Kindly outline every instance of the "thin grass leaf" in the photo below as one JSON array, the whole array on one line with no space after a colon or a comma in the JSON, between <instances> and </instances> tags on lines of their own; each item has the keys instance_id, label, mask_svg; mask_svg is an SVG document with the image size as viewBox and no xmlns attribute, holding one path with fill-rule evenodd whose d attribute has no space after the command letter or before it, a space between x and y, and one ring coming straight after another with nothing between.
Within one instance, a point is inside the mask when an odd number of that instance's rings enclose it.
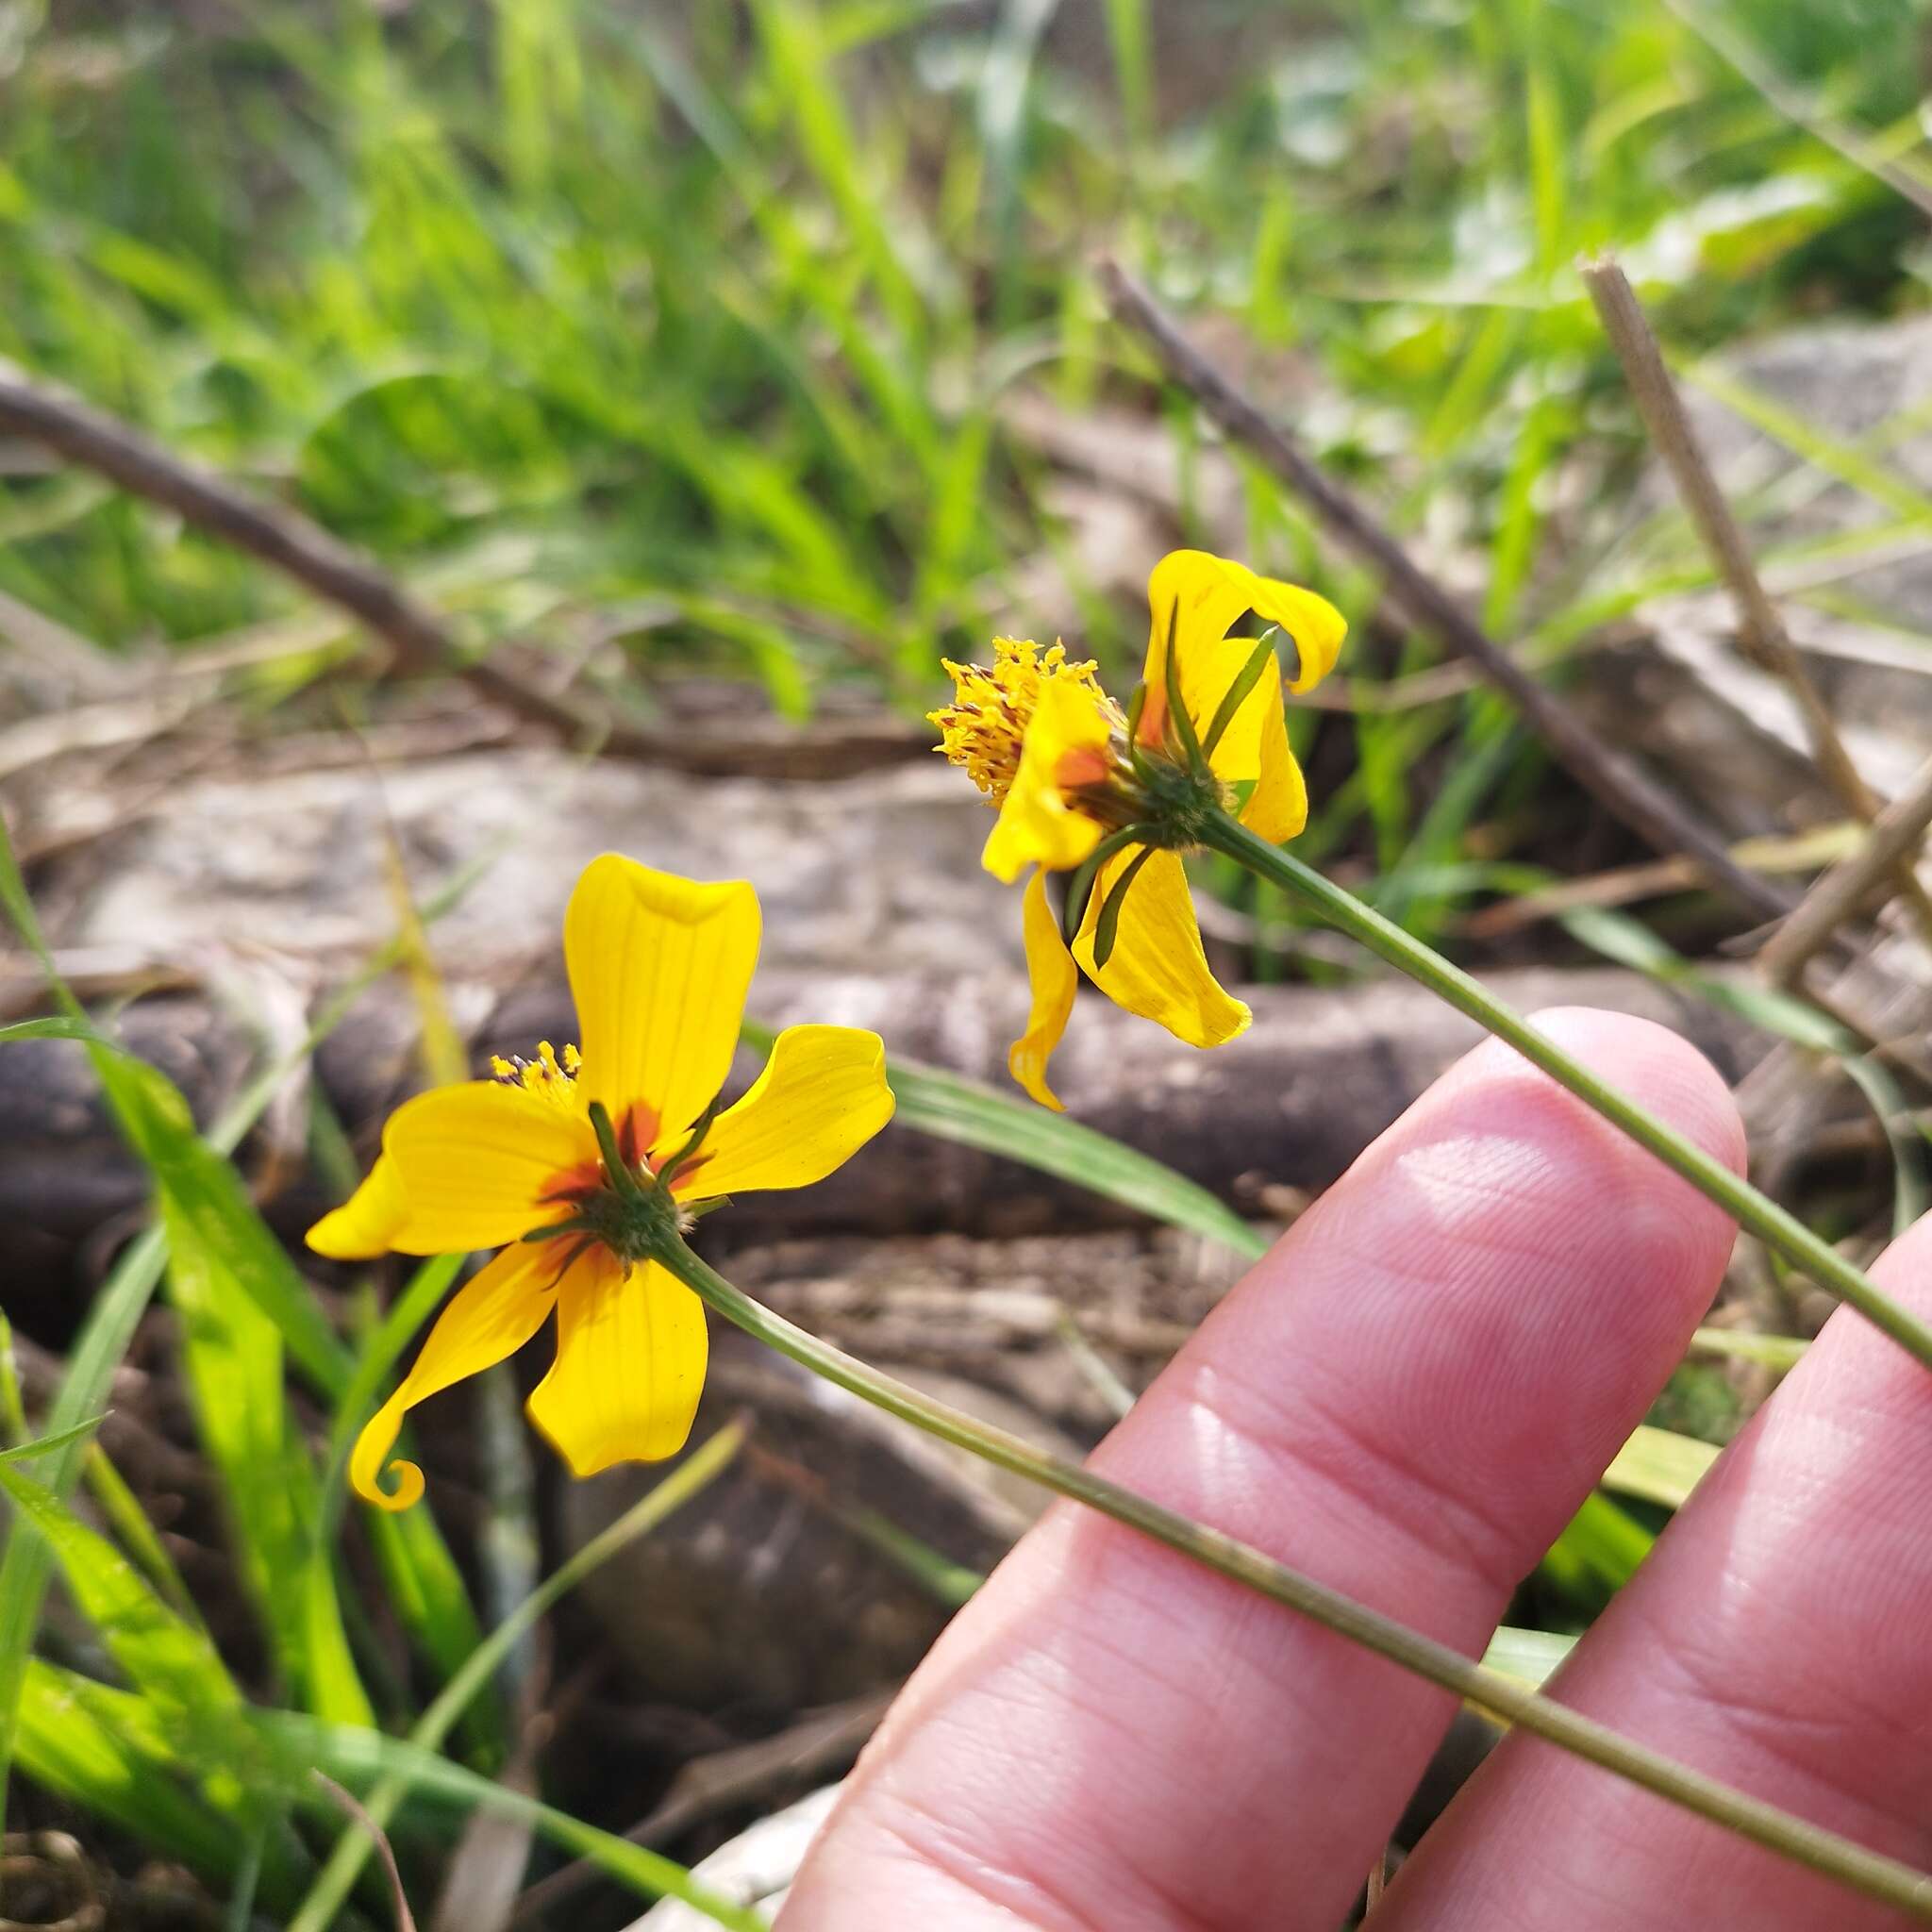
<instances>
[{"instance_id":1,"label":"thin grass leaf","mask_svg":"<svg viewBox=\"0 0 1932 1932\"><path fill-rule=\"evenodd\" d=\"M1764 1334L1703 1325L1693 1333L1690 1345L1693 1352L1715 1354L1757 1363L1783 1372L1797 1365L1811 1345L1801 1338Z\"/></svg>"},{"instance_id":2,"label":"thin grass leaf","mask_svg":"<svg viewBox=\"0 0 1932 1932\"><path fill-rule=\"evenodd\" d=\"M915 343L924 333L924 304L882 217L879 189L861 163L862 148L846 114L843 99L831 75L817 9L798 7L788 0L758 0L752 10L774 88L774 95L791 115L801 151L832 199L845 229L858 247L901 342Z\"/></svg>"},{"instance_id":3,"label":"thin grass leaf","mask_svg":"<svg viewBox=\"0 0 1932 1932\"><path fill-rule=\"evenodd\" d=\"M0 1452L0 1464L11 1464L30 1461L43 1456L58 1452L85 1438L91 1438L105 1419L105 1413L58 1431L23 1442Z\"/></svg>"},{"instance_id":4,"label":"thin grass leaf","mask_svg":"<svg viewBox=\"0 0 1932 1932\"><path fill-rule=\"evenodd\" d=\"M339 1394L352 1373L352 1360L313 1292L257 1210L233 1165L198 1136L187 1105L172 1083L152 1067L101 1057L97 1064L123 1128L156 1182L172 1241L192 1241L210 1266L219 1266L273 1325L295 1364L325 1393Z\"/></svg>"},{"instance_id":5,"label":"thin grass leaf","mask_svg":"<svg viewBox=\"0 0 1932 1932\"><path fill-rule=\"evenodd\" d=\"M1005 1157L1220 1243L1244 1258L1257 1258L1267 1250L1267 1240L1205 1189L1159 1162L1091 1128L1008 1097L965 1077L900 1058L889 1058L888 1076L897 1102L896 1121L919 1131Z\"/></svg>"},{"instance_id":6,"label":"thin grass leaf","mask_svg":"<svg viewBox=\"0 0 1932 1932\"><path fill-rule=\"evenodd\" d=\"M130 1245L95 1295L89 1316L69 1357L68 1370L49 1409L46 1425L57 1435L77 1426L82 1416L98 1411L159 1276L166 1248L158 1230L150 1230ZM50 1547L29 1525L17 1522L8 1532L4 1558L0 1558L0 1801L3 1805L14 1738L14 1715L54 1558ZM84 1444L76 1440L55 1451L50 1467L41 1474L51 1496L64 1497L71 1491L83 1465Z\"/></svg>"},{"instance_id":7,"label":"thin grass leaf","mask_svg":"<svg viewBox=\"0 0 1932 1932\"><path fill-rule=\"evenodd\" d=\"M1681 1507L1722 1453L1715 1444L1644 1424L1639 1426L1600 1477L1601 1488L1675 1509Z\"/></svg>"},{"instance_id":8,"label":"thin grass leaf","mask_svg":"<svg viewBox=\"0 0 1932 1932\"><path fill-rule=\"evenodd\" d=\"M411 1729L409 1747L439 1766L447 1761L433 1755L461 1713L493 1678L499 1667L546 1610L598 1567L638 1537L648 1533L723 1473L742 1444L744 1431L731 1424L692 1452L622 1517L577 1550L522 1601L474 1651ZM288 1932L327 1932L367 1859L370 1841L358 1833L339 1838L330 1857L288 1925ZM368 1810L377 1829L386 1829L417 1778L412 1772L388 1776L368 1795ZM475 1782L495 1791L502 1788L480 1779Z\"/></svg>"},{"instance_id":9,"label":"thin grass leaf","mask_svg":"<svg viewBox=\"0 0 1932 1932\"><path fill-rule=\"evenodd\" d=\"M482 1641L464 1578L427 1510L398 1512L367 1511L361 1523L382 1574L387 1593L413 1641L446 1680ZM325 1572L329 1567L347 1493L345 1474L354 1441L400 1357L438 1308L465 1258L453 1254L425 1260L358 1355L355 1372L333 1414L318 1505L312 1514L306 1565ZM504 1747L504 1716L497 1699L484 1698L470 1715L480 1722L479 1740L493 1757Z\"/></svg>"},{"instance_id":10,"label":"thin grass leaf","mask_svg":"<svg viewBox=\"0 0 1932 1932\"><path fill-rule=\"evenodd\" d=\"M185 1226L193 1227L282 1330L296 1358L324 1388L339 1387L348 1378L348 1358L316 1301L254 1208L232 1166L200 1139L186 1102L166 1076L101 1039L55 969L4 827L0 825L0 905L41 964L51 993L64 1009L64 1022L85 1046L122 1130Z\"/></svg>"},{"instance_id":11,"label":"thin grass leaf","mask_svg":"<svg viewBox=\"0 0 1932 1932\"><path fill-rule=\"evenodd\" d=\"M1603 1600L1628 1582L1656 1542L1652 1533L1600 1491L1592 1491L1541 1562L1540 1571L1580 1603Z\"/></svg>"},{"instance_id":12,"label":"thin grass leaf","mask_svg":"<svg viewBox=\"0 0 1932 1932\"><path fill-rule=\"evenodd\" d=\"M1107 0L1107 20L1121 111L1130 147L1139 148L1147 142L1152 128L1153 83L1146 0Z\"/></svg>"},{"instance_id":13,"label":"thin grass leaf","mask_svg":"<svg viewBox=\"0 0 1932 1932\"><path fill-rule=\"evenodd\" d=\"M37 1658L27 1659L17 1701L15 1749L21 1770L40 1785L96 1817L113 1822L162 1855L182 1862L210 1884L225 1889L235 1877L239 1848L233 1824L158 1771L153 1758L128 1742L129 1727L96 1709L85 1680ZM125 1718L125 1707L110 1717Z\"/></svg>"},{"instance_id":14,"label":"thin grass leaf","mask_svg":"<svg viewBox=\"0 0 1932 1932\"><path fill-rule=\"evenodd\" d=\"M0 1025L0 1044L22 1041L58 1039L83 1041L116 1053L126 1051L100 1034L84 1020L58 1016L41 1018Z\"/></svg>"},{"instance_id":15,"label":"thin grass leaf","mask_svg":"<svg viewBox=\"0 0 1932 1932\"><path fill-rule=\"evenodd\" d=\"M104 1408L111 1380L161 1274L167 1249L159 1227L146 1230L127 1247L94 1297L45 1422L50 1433L69 1429ZM407 1527L375 1532L400 1617L426 1654L441 1658L473 1648L478 1630L458 1574L427 1511L417 1511ZM52 1564L52 1552L31 1524L15 1523L0 1562L0 1803L11 1759L15 1711ZM376 954L324 1008L304 1042L249 1082L209 1131L206 1151L216 1159L236 1146L297 1063L314 1051L371 983L393 963L398 949L393 942ZM83 1011L57 973L0 822L0 904L46 974L50 991L83 1041L92 1032ZM84 1445L75 1441L56 1451L42 1475L54 1497L69 1496L84 1464ZM494 854L458 871L423 908L431 921L458 903ZM87 1041L97 1068L117 1057ZM278 1245L260 1228L281 1266L289 1265Z\"/></svg>"},{"instance_id":16,"label":"thin grass leaf","mask_svg":"<svg viewBox=\"0 0 1932 1932\"><path fill-rule=\"evenodd\" d=\"M237 1729L223 1739L185 1729L167 1703L138 1691L115 1688L37 1657L30 1660L22 1707L21 1766L31 1777L102 1816L122 1824L160 1856L180 1860L217 1888L232 1890L242 1882L253 1846L260 1846L259 1890L264 1908L279 1917L313 1869L307 1849L291 1829L274 1773L275 1759L247 1713Z\"/></svg>"},{"instance_id":17,"label":"thin grass leaf","mask_svg":"<svg viewBox=\"0 0 1932 1932\"><path fill-rule=\"evenodd\" d=\"M322 1802L308 1774L317 1767L351 1790L367 1791L378 1780L391 1781L463 1810L485 1809L521 1820L572 1856L591 1860L608 1877L647 1898L675 1898L731 1932L770 1932L763 1916L716 1894L675 1862L462 1767L413 1742L366 1729L331 1725L284 1710L255 1713L257 1731L279 1762L279 1788L289 1799L313 1807Z\"/></svg>"},{"instance_id":18,"label":"thin grass leaf","mask_svg":"<svg viewBox=\"0 0 1932 1932\"><path fill-rule=\"evenodd\" d=\"M170 1607L186 1621L200 1625L204 1621L179 1571L134 1493L105 1451L97 1443L91 1445L85 1467L86 1479L112 1536L132 1557Z\"/></svg>"},{"instance_id":19,"label":"thin grass leaf","mask_svg":"<svg viewBox=\"0 0 1932 1932\"><path fill-rule=\"evenodd\" d=\"M1819 430L1800 416L1709 360L1687 365L1672 358L1673 373L1707 394L1822 472L1854 488L1910 525L1922 525L1932 513L1932 496L1918 489L1894 468L1872 458L1857 445Z\"/></svg>"},{"instance_id":20,"label":"thin grass leaf","mask_svg":"<svg viewBox=\"0 0 1932 1932\"><path fill-rule=\"evenodd\" d=\"M1094 1129L1002 1093L964 1076L899 1057L888 1057L888 1077L896 1100L895 1123L938 1138L1002 1156L1225 1246L1242 1259L1254 1260L1266 1252L1270 1242L1210 1192L1171 1168ZM770 1054L776 1032L749 1019L741 1026L741 1040L758 1053Z\"/></svg>"},{"instance_id":21,"label":"thin grass leaf","mask_svg":"<svg viewBox=\"0 0 1932 1932\"><path fill-rule=\"evenodd\" d=\"M12 1327L4 1313L0 1313L0 1430L4 1430L4 1439L10 1446L23 1444L28 1440L29 1430L20 1378Z\"/></svg>"},{"instance_id":22,"label":"thin grass leaf","mask_svg":"<svg viewBox=\"0 0 1932 1932\"><path fill-rule=\"evenodd\" d=\"M108 1652L135 1687L165 1704L179 1719L222 1725L242 1707L242 1694L206 1633L176 1616L122 1553L41 1485L0 1464L0 1492L36 1526L55 1555L75 1603L98 1632Z\"/></svg>"},{"instance_id":23,"label":"thin grass leaf","mask_svg":"<svg viewBox=\"0 0 1932 1932\"><path fill-rule=\"evenodd\" d=\"M204 1236L204 1223L189 1218L172 1192L163 1195L162 1215L170 1250L168 1294L181 1323L180 1354L201 1441L219 1477L244 1582L270 1636L272 1649L296 1698L319 1714L339 1722L374 1723L375 1715L352 1660L329 1565L308 1561L320 1500L308 1455L286 1410L282 1334Z\"/></svg>"},{"instance_id":24,"label":"thin grass leaf","mask_svg":"<svg viewBox=\"0 0 1932 1932\"><path fill-rule=\"evenodd\" d=\"M1573 1635L1504 1624L1494 1632L1483 1658L1485 1665L1541 1690L1569 1656L1578 1639Z\"/></svg>"}]
</instances>

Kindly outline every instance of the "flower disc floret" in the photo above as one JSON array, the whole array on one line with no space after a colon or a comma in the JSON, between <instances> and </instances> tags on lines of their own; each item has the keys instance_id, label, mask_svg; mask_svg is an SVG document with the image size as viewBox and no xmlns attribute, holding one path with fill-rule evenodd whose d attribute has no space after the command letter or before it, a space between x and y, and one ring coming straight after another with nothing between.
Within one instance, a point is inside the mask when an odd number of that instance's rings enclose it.
<instances>
[{"instance_id":1,"label":"flower disc floret","mask_svg":"<svg viewBox=\"0 0 1932 1932\"><path fill-rule=\"evenodd\" d=\"M1346 625L1319 595L1200 551L1174 551L1149 577L1150 634L1141 684L1128 714L1101 691L1091 664L1069 664L1060 644L1042 656L1032 643L998 638L991 667L943 665L955 683L955 703L930 715L941 733L941 752L964 768L999 813L982 854L985 869L1010 884L1028 873L1022 924L1034 1003L1027 1028L1008 1056L1013 1077L1043 1106L1060 1106L1045 1079L1046 1063L1069 1019L1080 970L1119 1004L1201 1047L1219 1045L1246 1028L1250 1012L1218 985L1208 966L1181 858L1223 812L1273 843L1296 836L1307 823L1307 788L1287 739L1283 690L1307 691L1334 666ZM1057 915L1046 890L1048 873L1072 874L1063 914ZM1294 647L1295 672L1286 681L1274 640ZM1249 615L1266 627L1258 637L1229 635Z\"/></svg>"},{"instance_id":2,"label":"flower disc floret","mask_svg":"<svg viewBox=\"0 0 1932 1932\"><path fill-rule=\"evenodd\" d=\"M992 642L994 660L991 667L942 660L942 667L955 683L955 702L926 715L942 736L939 751L961 768L996 807L1005 800L1019 774L1024 740L1046 685L1059 685L1080 695L1111 728L1124 729L1125 721L1099 684L1095 661L1071 662L1058 641L1042 653L1033 641L995 638Z\"/></svg>"}]
</instances>

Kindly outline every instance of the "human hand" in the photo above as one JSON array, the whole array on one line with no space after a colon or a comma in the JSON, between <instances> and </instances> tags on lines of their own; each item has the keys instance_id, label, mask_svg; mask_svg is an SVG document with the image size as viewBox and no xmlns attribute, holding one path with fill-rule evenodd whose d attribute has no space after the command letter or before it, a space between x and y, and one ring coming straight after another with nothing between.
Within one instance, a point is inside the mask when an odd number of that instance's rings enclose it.
<instances>
[{"instance_id":1,"label":"human hand","mask_svg":"<svg viewBox=\"0 0 1932 1932\"><path fill-rule=\"evenodd\" d=\"M1493 1041L1454 1069L1253 1269L1095 1455L1104 1473L1475 1656L1516 1585L1567 1521L1672 1370L1720 1284L1732 1228L1707 1200ZM1065 1503L1049 1511L946 1632L876 1735L793 1887L779 1931L1164 1932L1339 1926L1455 1710L1450 1696L1122 1526ZM1700 1769L1898 1857L1927 1862L1932 1684L1932 1388L1923 1368L1847 1310L1733 1446L1555 1681L1560 1699ZM1494 1752L1415 1852L1373 1919L1377 1932L1674 1924L1865 1929L1898 1916L1526 1735ZM1718 1075L1686 1044L1647 1022L1571 1008L1538 1024L1713 1155L1741 1164L1742 1130ZM1932 1307L1932 1219L1903 1238L1875 1272L1910 1305Z\"/></svg>"}]
</instances>

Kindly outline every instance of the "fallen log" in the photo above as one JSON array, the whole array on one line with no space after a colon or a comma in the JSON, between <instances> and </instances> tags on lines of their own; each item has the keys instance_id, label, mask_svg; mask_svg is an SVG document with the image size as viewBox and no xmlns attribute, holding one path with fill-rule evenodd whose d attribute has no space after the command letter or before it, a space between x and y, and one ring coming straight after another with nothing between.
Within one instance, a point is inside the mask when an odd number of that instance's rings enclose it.
<instances>
[{"instance_id":1,"label":"fallen log","mask_svg":"<svg viewBox=\"0 0 1932 1932\"><path fill-rule=\"evenodd\" d=\"M1253 988L1254 1025L1238 1042L1211 1055L1188 1048L1089 992L1078 1003L1055 1074L1072 1115L1166 1162L1249 1214L1269 1214L1275 1188L1305 1193L1324 1187L1479 1034L1421 988L1389 978L1343 989ZM140 1224L146 1181L125 1152L76 1045L49 1041L14 1042L0 1058L0 1254L9 1315L51 1344L63 1341L118 1241ZM947 1230L1003 1237L1123 1224L1129 1210L990 1154L937 1140L896 1124L830 1180L798 1194L747 1195L712 1226L732 1246L826 1231L882 1236ZM896 1055L957 1070L1013 1094L1003 1062L1025 997L1018 977L784 974L760 976L754 1011L774 1025L812 1018L876 1028ZM315 1080L365 1161L373 1153L383 1117L414 1083L414 1013L403 990L386 985L367 992L315 1056ZM1494 990L1520 1008L1586 1003L1645 1015L1686 1035L1736 1079L1763 1053L1764 1040L1734 1016L1617 968L1515 970L1491 976ZM235 1095L254 1069L252 1044L235 1020L202 998L174 992L137 1002L118 1023L129 1048L170 1073L204 1123ZM559 974L501 998L470 1037L475 1060L572 1036L570 999ZM257 1148L242 1150L274 1224L292 1241L331 1201L318 1180ZM745 1054L734 1078L748 1082L757 1061Z\"/></svg>"}]
</instances>

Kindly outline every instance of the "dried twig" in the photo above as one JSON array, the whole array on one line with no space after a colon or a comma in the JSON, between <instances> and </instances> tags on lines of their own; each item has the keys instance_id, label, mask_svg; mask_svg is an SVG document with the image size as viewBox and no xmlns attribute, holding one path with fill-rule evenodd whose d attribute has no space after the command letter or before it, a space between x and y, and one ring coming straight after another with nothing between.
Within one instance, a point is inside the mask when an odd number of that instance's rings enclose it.
<instances>
[{"instance_id":1,"label":"dried twig","mask_svg":"<svg viewBox=\"0 0 1932 1932\"><path fill-rule=\"evenodd\" d=\"M102 410L30 378L12 365L0 360L0 429L26 436L133 493L171 508L191 524L274 565L328 601L351 612L391 647L401 667L414 674L446 667L456 657L453 642L439 619L365 558L296 511L251 497L210 470L183 458Z\"/></svg>"},{"instance_id":2,"label":"dried twig","mask_svg":"<svg viewBox=\"0 0 1932 1932\"><path fill-rule=\"evenodd\" d=\"M1748 655L1788 686L1804 717L1815 761L1827 783L1848 810L1868 824L1877 818L1881 803L1864 781L1842 742L1837 725L1754 567L1749 549L1696 437L1641 303L1617 261L1607 258L1579 263L1579 269L1657 449L1737 608L1740 642ZM1914 872L1915 854L1908 850L1893 869L1894 881L1932 940L1932 900Z\"/></svg>"},{"instance_id":3,"label":"dried twig","mask_svg":"<svg viewBox=\"0 0 1932 1932\"><path fill-rule=\"evenodd\" d=\"M296 509L255 497L213 471L175 455L127 424L0 360L0 431L26 437L275 567L316 595L350 614L390 648L398 668L412 675L444 671L574 742L592 745L608 754L706 774L748 769L741 728L728 745L693 741L689 730L638 726L549 690L496 660L471 660L438 614L363 553L341 541ZM798 748L777 739L760 748L785 775L819 775L827 769L844 773L928 753L931 735L890 719L841 724L822 741Z\"/></svg>"},{"instance_id":4,"label":"dried twig","mask_svg":"<svg viewBox=\"0 0 1932 1932\"><path fill-rule=\"evenodd\" d=\"M1873 891L1920 842L1932 824L1932 759L1927 760L1895 799L1881 811L1859 848L1823 874L1759 953L1758 963L1779 985L1793 986L1811 958L1831 941L1839 926L1857 912Z\"/></svg>"},{"instance_id":5,"label":"dried twig","mask_svg":"<svg viewBox=\"0 0 1932 1932\"><path fill-rule=\"evenodd\" d=\"M1102 260L1098 273L1114 315L1145 337L1170 378L1193 395L1207 414L1307 503L1334 534L1378 572L1394 605L1455 653L1476 665L1490 683L1508 696L1575 776L1612 812L1662 852L1692 855L1707 878L1757 916L1780 916L1794 903L1786 891L1737 865L1719 836L1694 819L1634 763L1596 736L1567 704L1540 683L1472 619L1450 593L1419 567L1362 505L1325 476L1285 432L1191 345L1147 291L1111 260Z\"/></svg>"},{"instance_id":6,"label":"dried twig","mask_svg":"<svg viewBox=\"0 0 1932 1932\"><path fill-rule=\"evenodd\" d=\"M371 1840L383 1864L390 1887L397 1932L417 1932L391 1843L384 1830L358 1798L318 1768L310 1766L309 1776L325 1793L331 1801Z\"/></svg>"},{"instance_id":7,"label":"dried twig","mask_svg":"<svg viewBox=\"0 0 1932 1932\"><path fill-rule=\"evenodd\" d=\"M1697 888L1701 878L1694 862L1681 855L1562 880L1521 896L1497 900L1466 917L1459 929L1469 938L1491 941L1578 908L1613 908ZM1858 827L1843 821L1790 838L1758 838L1739 841L1731 850L1739 862L1768 873L1810 872L1845 853L1858 834Z\"/></svg>"}]
</instances>

